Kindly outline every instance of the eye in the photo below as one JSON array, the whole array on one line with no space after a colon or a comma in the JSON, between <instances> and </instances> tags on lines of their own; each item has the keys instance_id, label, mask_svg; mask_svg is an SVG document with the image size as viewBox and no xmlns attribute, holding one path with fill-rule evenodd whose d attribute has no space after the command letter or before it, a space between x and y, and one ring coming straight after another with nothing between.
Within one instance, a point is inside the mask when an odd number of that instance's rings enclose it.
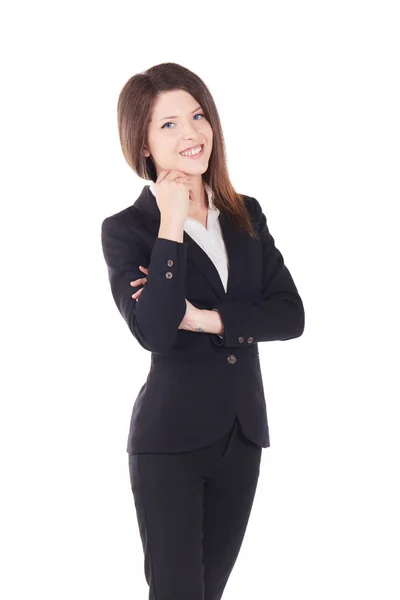
<instances>
[{"instance_id":1,"label":"eye","mask_svg":"<svg viewBox=\"0 0 400 600\"><path fill-rule=\"evenodd\" d=\"M161 128L161 129L168 128L166 129L170 129L172 128L166 127L166 126L170 124L174 125L174 123L170 122L168 122L164 124ZM192 118L194 118L198 116L202 116L202 117L206 116L202 113L198 113ZM198 120L197 118L196 120Z\"/></svg>"}]
</instances>

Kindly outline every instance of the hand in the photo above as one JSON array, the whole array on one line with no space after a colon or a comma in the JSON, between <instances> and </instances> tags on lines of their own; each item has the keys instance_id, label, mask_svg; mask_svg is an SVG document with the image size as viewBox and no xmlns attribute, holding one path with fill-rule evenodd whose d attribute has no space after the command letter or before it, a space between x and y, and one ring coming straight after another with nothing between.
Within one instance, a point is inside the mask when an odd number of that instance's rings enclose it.
<instances>
[{"instance_id":1,"label":"hand","mask_svg":"<svg viewBox=\"0 0 400 600\"><path fill-rule=\"evenodd\" d=\"M161 218L164 223L169 223L184 222L187 216L192 189L192 184L188 176L184 172L176 170L162 170L159 175L155 184L155 192L157 204L161 214Z\"/></svg>"},{"instance_id":2,"label":"hand","mask_svg":"<svg viewBox=\"0 0 400 600\"><path fill-rule=\"evenodd\" d=\"M195 326L197 316L200 311L192 304L185 298L186 306L186 311L183 319L181 323L177 329L183 329L189 331L203 331Z\"/></svg>"},{"instance_id":3,"label":"hand","mask_svg":"<svg viewBox=\"0 0 400 600\"><path fill-rule=\"evenodd\" d=\"M199 329L196 329L194 325L199 310L185 298L186 306L186 311L183 319L178 328L190 331L199 331ZM144 278L139 278L130 282L130 286L137 287L139 284L144 286L147 281L147 277L142 277ZM142 288L135 292L132 296L137 302L144 288L143 286ZM144 266L139 266L140 270L142 270L148 276L148 268L142 267Z\"/></svg>"},{"instance_id":4,"label":"hand","mask_svg":"<svg viewBox=\"0 0 400 600\"><path fill-rule=\"evenodd\" d=\"M130 282L130 285L134 287L138 287L137 286L142 284L143 286L147 281L147 277L142 277L144 278L139 278ZM143 287L133 294L132 293L132 298L134 298L137 302L140 296L140 295L143 290ZM148 274L148 269L144 267L140 266L139 267L147 276Z\"/></svg>"}]
</instances>

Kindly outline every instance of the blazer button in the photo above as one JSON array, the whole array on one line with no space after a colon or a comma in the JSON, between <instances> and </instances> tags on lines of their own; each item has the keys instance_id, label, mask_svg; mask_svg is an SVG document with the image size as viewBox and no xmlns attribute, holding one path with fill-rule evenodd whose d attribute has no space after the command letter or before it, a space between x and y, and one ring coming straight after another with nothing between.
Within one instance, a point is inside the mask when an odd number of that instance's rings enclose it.
<instances>
[{"instance_id":1,"label":"blazer button","mask_svg":"<svg viewBox=\"0 0 400 600\"><path fill-rule=\"evenodd\" d=\"M174 275L170 272L166 272L165 276L167 277L165 278L171 279L173 276Z\"/></svg>"},{"instance_id":2,"label":"blazer button","mask_svg":"<svg viewBox=\"0 0 400 600\"><path fill-rule=\"evenodd\" d=\"M167 264L169 267L173 266L174 263L172 259L169 259L167 262Z\"/></svg>"},{"instance_id":3,"label":"blazer button","mask_svg":"<svg viewBox=\"0 0 400 600\"><path fill-rule=\"evenodd\" d=\"M231 364L237 363L236 362L237 360L235 355L232 354L227 357L227 361Z\"/></svg>"},{"instance_id":4,"label":"blazer button","mask_svg":"<svg viewBox=\"0 0 400 600\"><path fill-rule=\"evenodd\" d=\"M253 342L253 337L249 337L247 340L247 341L249 344Z\"/></svg>"},{"instance_id":5,"label":"blazer button","mask_svg":"<svg viewBox=\"0 0 400 600\"><path fill-rule=\"evenodd\" d=\"M238 339L239 343L243 343L244 339L244 338L240 336Z\"/></svg>"}]
</instances>

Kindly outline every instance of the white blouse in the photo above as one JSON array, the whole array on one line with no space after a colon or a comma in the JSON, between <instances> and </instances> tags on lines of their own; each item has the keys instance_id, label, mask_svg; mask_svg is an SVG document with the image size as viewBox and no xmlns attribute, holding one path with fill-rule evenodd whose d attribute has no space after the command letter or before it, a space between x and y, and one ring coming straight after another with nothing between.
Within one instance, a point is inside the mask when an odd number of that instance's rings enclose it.
<instances>
[{"instance_id":1,"label":"white blouse","mask_svg":"<svg viewBox=\"0 0 400 600\"><path fill-rule=\"evenodd\" d=\"M184 223L184 229L207 254L214 264L220 276L223 285L226 293L227 288L229 261L219 222L219 216L220 212L213 202L213 192L208 184L204 181L204 186L207 194L209 203L207 221L207 229L197 220L188 216ZM151 180L149 187L155 197L155 185Z\"/></svg>"},{"instance_id":2,"label":"white blouse","mask_svg":"<svg viewBox=\"0 0 400 600\"><path fill-rule=\"evenodd\" d=\"M226 293L227 287L229 263L228 257L219 222L219 216L220 212L213 202L213 193L211 187L204 181L204 186L207 194L209 203L207 221L207 229L197 220L188 216L184 223L184 229L192 238L207 254L214 264L219 274ZM153 181L150 181L149 188L155 197L155 185ZM224 337L218 334L220 338Z\"/></svg>"}]
</instances>

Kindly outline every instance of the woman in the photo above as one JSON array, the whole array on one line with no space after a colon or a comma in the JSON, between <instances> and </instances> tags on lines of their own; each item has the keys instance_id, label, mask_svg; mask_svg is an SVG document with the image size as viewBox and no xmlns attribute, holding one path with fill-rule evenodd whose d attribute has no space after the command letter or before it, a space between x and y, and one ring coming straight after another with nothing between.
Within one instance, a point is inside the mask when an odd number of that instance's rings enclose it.
<instances>
[{"instance_id":1,"label":"woman","mask_svg":"<svg viewBox=\"0 0 400 600\"><path fill-rule=\"evenodd\" d=\"M127 447L131 483L144 553L144 568L151 600L220 600L241 547L257 487L262 449L270 445L266 408L257 342L298 338L304 331L304 307L296 287L270 232L261 206L255 198L237 193L229 180L220 121L212 96L200 77L176 63L162 63L132 77L122 89L118 104L118 125L123 154L135 173L152 184L145 186L134 204L102 221L102 243L113 297L133 336L143 348L151 352L151 368L133 406Z\"/></svg>"}]
</instances>

